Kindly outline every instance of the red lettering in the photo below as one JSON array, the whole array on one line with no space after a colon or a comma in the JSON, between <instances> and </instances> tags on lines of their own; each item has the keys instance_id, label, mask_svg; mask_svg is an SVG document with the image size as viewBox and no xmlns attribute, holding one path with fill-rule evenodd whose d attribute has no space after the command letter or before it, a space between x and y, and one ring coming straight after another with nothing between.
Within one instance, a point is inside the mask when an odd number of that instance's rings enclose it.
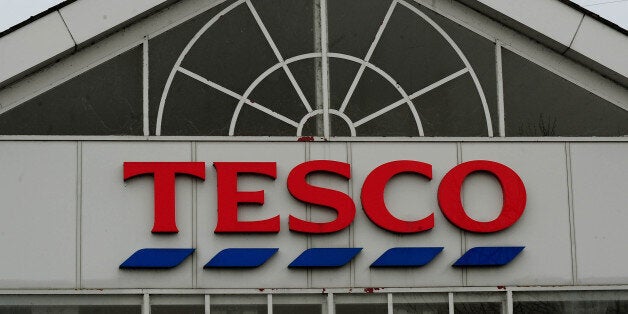
<instances>
[{"instance_id":1,"label":"red lettering","mask_svg":"<svg viewBox=\"0 0 628 314\"><path fill-rule=\"evenodd\" d=\"M140 175L153 174L154 178L154 224L152 230L153 233L177 233L178 231L175 218L176 214L175 203L175 174L185 174L205 180L205 162L124 162L123 167L124 171L124 180L126 180Z\"/></svg>"},{"instance_id":2,"label":"red lettering","mask_svg":"<svg viewBox=\"0 0 628 314\"><path fill-rule=\"evenodd\" d=\"M330 208L337 212L337 217L334 221L321 223L306 221L302 220L291 215L289 217L289 228L294 231L308 233L314 233L318 234L335 232L343 229L350 225L354 218L356 210L354 202L347 194L334 190L311 185L307 183L306 177L313 172L325 172L339 175L347 179L351 179L350 164L341 162L326 160L316 160L302 163L294 168L290 173L287 180L288 189L293 197L303 202Z\"/></svg>"},{"instance_id":3,"label":"red lettering","mask_svg":"<svg viewBox=\"0 0 628 314\"><path fill-rule=\"evenodd\" d=\"M264 190L256 191L238 191L237 186L238 174L260 174L275 179L276 177L276 162L214 162L217 174L217 187L218 219L216 227L214 232L219 233L252 232L277 233L280 229L280 218L277 216L264 220L256 221L242 221L238 220L238 204L243 203L264 204Z\"/></svg>"},{"instance_id":4,"label":"red lettering","mask_svg":"<svg viewBox=\"0 0 628 314\"><path fill-rule=\"evenodd\" d=\"M432 165L416 161L406 160L399 160L386 163L374 169L366 178L361 191L361 201L365 212L371 221L380 227L389 231L400 233L414 233L432 229L434 226L434 215L433 213L422 219L417 221L407 221L396 218L390 212L386 206L384 199L384 189L389 180L394 176L401 173L417 173L431 180L432 176Z\"/></svg>"},{"instance_id":5,"label":"red lettering","mask_svg":"<svg viewBox=\"0 0 628 314\"><path fill-rule=\"evenodd\" d=\"M482 160L476 160L463 163L455 167L448 172L442 180L438 190L438 198L439 204L443 213L450 222L462 229L469 231L483 233L487 233L499 231L507 228L516 222L520 217L524 210L526 202L526 192L525 187L521 179L513 170L506 166L497 162ZM498 180L501 186L503 195L503 206L499 216L494 220L487 222L476 221L467 215L463 207L461 199L461 190L464 179L470 174L479 171L484 171L493 174Z\"/></svg>"}]
</instances>

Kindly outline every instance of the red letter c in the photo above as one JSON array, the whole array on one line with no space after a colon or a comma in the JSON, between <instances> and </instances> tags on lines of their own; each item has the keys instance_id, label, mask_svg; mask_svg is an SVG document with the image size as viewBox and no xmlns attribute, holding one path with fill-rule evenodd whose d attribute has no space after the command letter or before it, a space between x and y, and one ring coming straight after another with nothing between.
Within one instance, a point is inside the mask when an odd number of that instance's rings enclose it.
<instances>
[{"instance_id":1,"label":"red letter c","mask_svg":"<svg viewBox=\"0 0 628 314\"><path fill-rule=\"evenodd\" d=\"M432 179L432 168L430 164L409 160L399 160L386 163L374 169L366 178L362 188L361 197L362 205L366 214L372 222L382 228L393 232L402 233L414 233L432 229L434 226L434 215L433 213L422 219L417 221L407 221L401 220L393 216L387 208L384 199L384 189L389 180L395 175L408 172L422 175L429 179Z\"/></svg>"}]
</instances>

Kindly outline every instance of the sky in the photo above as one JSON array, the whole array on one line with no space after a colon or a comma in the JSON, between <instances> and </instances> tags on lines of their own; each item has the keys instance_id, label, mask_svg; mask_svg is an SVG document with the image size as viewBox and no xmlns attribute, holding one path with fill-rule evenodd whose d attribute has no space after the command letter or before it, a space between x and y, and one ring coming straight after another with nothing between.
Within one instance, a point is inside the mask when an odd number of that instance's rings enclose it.
<instances>
[{"instance_id":1,"label":"sky","mask_svg":"<svg viewBox=\"0 0 628 314\"><path fill-rule=\"evenodd\" d=\"M63 0L0 0L0 31L7 29L14 25L27 19L31 16L41 12L59 3L63 2ZM628 0L574 0L572 1L599 15L606 19L611 21L628 30ZM505 1L514 1L512 0L502 0Z\"/></svg>"}]
</instances>

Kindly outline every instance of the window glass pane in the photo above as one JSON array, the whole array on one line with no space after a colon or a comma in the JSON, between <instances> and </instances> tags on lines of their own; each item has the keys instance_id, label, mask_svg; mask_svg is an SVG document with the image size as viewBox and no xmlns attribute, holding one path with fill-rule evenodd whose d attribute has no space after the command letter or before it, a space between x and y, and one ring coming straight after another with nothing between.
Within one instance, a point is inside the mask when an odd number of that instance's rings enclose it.
<instances>
[{"instance_id":1,"label":"window glass pane","mask_svg":"<svg viewBox=\"0 0 628 314\"><path fill-rule=\"evenodd\" d=\"M271 36L283 58L287 59L291 57L320 50L315 48L314 29L314 24L320 24L319 18L314 12L314 6L315 0L254 0L252 2L262 21Z\"/></svg>"},{"instance_id":2,"label":"window glass pane","mask_svg":"<svg viewBox=\"0 0 628 314\"><path fill-rule=\"evenodd\" d=\"M141 313L141 306L117 306L111 305L113 306L0 306L0 313L3 314L74 314L106 314L110 313L129 314L137 314Z\"/></svg>"},{"instance_id":3,"label":"window glass pane","mask_svg":"<svg viewBox=\"0 0 628 314\"><path fill-rule=\"evenodd\" d=\"M0 314L18 313L57 314L86 314L90 313L101 314L110 313L133 314L141 313L141 308L142 296L138 295L0 295Z\"/></svg>"},{"instance_id":4,"label":"window glass pane","mask_svg":"<svg viewBox=\"0 0 628 314\"><path fill-rule=\"evenodd\" d=\"M212 314L263 314L267 313L267 295L210 295L210 310Z\"/></svg>"},{"instance_id":5,"label":"window glass pane","mask_svg":"<svg viewBox=\"0 0 628 314\"><path fill-rule=\"evenodd\" d=\"M584 89L533 63L510 51L503 49L503 70L504 84L506 136L619 136L628 135L628 111L622 109Z\"/></svg>"},{"instance_id":6,"label":"window glass pane","mask_svg":"<svg viewBox=\"0 0 628 314\"><path fill-rule=\"evenodd\" d=\"M169 75L177 59L187 44L198 31L215 15L234 1L226 1L213 8L149 40L149 116L150 134L154 135L160 100ZM194 126L188 125L182 116L173 118L184 120L171 123L181 127L181 131L174 127L167 129L165 134L179 135L184 134L209 134L204 124L212 124L216 121L201 119L212 114L208 108L208 103L217 103L218 110L228 105L233 112L233 98L210 88L197 81L198 86L190 86L183 84L188 90L182 90L178 87L170 90L174 92L187 93L186 103L177 103L177 106L186 104L187 108L181 108L181 112L187 112L187 110L193 110L186 118L197 117L200 112L205 116L189 122ZM177 79L172 82L181 84L181 80ZM200 125L206 129L196 130ZM223 130L225 134L218 133L213 135L226 135L226 131ZM186 77L192 83L194 79ZM181 97L174 95L175 100ZM206 93L216 93L210 96ZM216 129L221 130L220 125ZM187 102L193 103L188 106Z\"/></svg>"},{"instance_id":7,"label":"window glass pane","mask_svg":"<svg viewBox=\"0 0 628 314\"><path fill-rule=\"evenodd\" d=\"M216 120L222 122L217 126L223 126L218 130L224 130L224 125L230 123L233 114L239 99L259 75L278 62L270 46L249 9L246 5L239 5L223 16L202 34L183 58L181 65L182 69L178 70L164 103L162 126L162 135L170 135L176 132L182 125L187 128L187 135L218 135L215 126L198 119L192 114L204 110ZM177 80L182 79L186 76L204 85L209 81L240 96L227 95L223 96L224 91L206 91L207 94L216 96L216 98L205 98L182 107L188 100L188 95L195 93L194 89L186 91L187 86L185 82L179 84ZM269 124L260 133L260 128L256 128L257 135L284 135L281 128L274 128L275 124ZM194 121L194 127L185 126L186 121ZM248 127L249 123L240 123L241 126ZM194 110L185 110L190 106L194 106ZM246 105L247 109L258 110ZM197 131L207 129L202 133ZM214 87L205 87L213 89L218 90Z\"/></svg>"},{"instance_id":8,"label":"window glass pane","mask_svg":"<svg viewBox=\"0 0 628 314\"><path fill-rule=\"evenodd\" d=\"M448 299L448 294L422 293L395 293L393 296L393 313L398 314L412 314L416 313L445 314L449 314Z\"/></svg>"},{"instance_id":9,"label":"window glass pane","mask_svg":"<svg viewBox=\"0 0 628 314\"><path fill-rule=\"evenodd\" d=\"M480 83L486 99L491 118L494 134L498 134L499 127L498 124L499 119L497 111L496 71L495 60L495 44L491 41L431 10L422 6L414 1L407 2L418 8L435 22L449 35L465 56L478 77ZM463 130L452 130L448 132L453 136L466 136L464 128ZM458 120L452 125L459 128L461 124L466 124L464 121ZM474 85L472 95L478 95ZM483 129L481 136L486 136L486 129ZM447 128L443 127L439 129L447 132ZM426 101L424 103L429 104L432 100ZM478 110L475 106L471 109ZM460 108L466 108L463 104ZM448 133L443 133L442 136L446 135ZM480 114L484 115L483 110Z\"/></svg>"},{"instance_id":10,"label":"window glass pane","mask_svg":"<svg viewBox=\"0 0 628 314\"><path fill-rule=\"evenodd\" d=\"M186 23L151 40L150 58L151 68L158 68L155 75L151 70L151 86L157 86L156 91L151 90L151 122L151 126L155 127L164 88L168 90L164 101L161 135L228 135L232 120L235 115L233 135L284 136L296 136L296 126L307 113L307 106L315 107L314 73L308 65L309 58L287 66L296 70L288 70L295 79L294 85L284 68L278 67L252 85L261 74L280 61L271 48L271 40L276 46L283 59L315 51L313 0L251 1L270 37L265 35L247 4L239 5L220 17L217 21L204 31L182 59L181 70L177 70L170 86L166 86L167 78L178 57L191 38L188 34L198 32L204 24L196 17L193 23ZM206 23L223 9L224 5L202 15ZM241 95L260 106L244 104L240 109L236 109ZM299 96L297 89L303 92L307 105ZM182 42L180 38L185 38L188 42ZM164 52L168 57L161 57Z\"/></svg>"},{"instance_id":11,"label":"window glass pane","mask_svg":"<svg viewBox=\"0 0 628 314\"><path fill-rule=\"evenodd\" d=\"M362 76L344 112L351 121L355 122L369 119L368 122L356 127L356 135L395 136L419 136L418 127L408 104L404 102L396 108L381 114L377 112L392 104L402 100L404 96L398 91L396 87L373 70L367 69ZM331 135L343 135L338 132L347 129L346 123L341 123L337 126L332 124L332 130L337 131Z\"/></svg>"},{"instance_id":12,"label":"window glass pane","mask_svg":"<svg viewBox=\"0 0 628 314\"><path fill-rule=\"evenodd\" d=\"M286 118L298 123L308 112L284 70L280 68L264 79L252 92L249 97L250 100L261 105ZM249 121L238 119L236 134L252 133L249 129L250 124L259 124L271 119L278 120L277 118L263 112L248 105L245 109L249 109L257 111L264 116L255 117L260 119ZM266 127L266 131L262 130L255 135L281 135L296 136L296 128L280 120L281 124L286 124L288 131L286 135L276 131L285 129L283 127L275 128Z\"/></svg>"},{"instance_id":13,"label":"window glass pane","mask_svg":"<svg viewBox=\"0 0 628 314\"><path fill-rule=\"evenodd\" d=\"M273 295L273 314L291 314L295 313L302 314L321 314L324 306L326 307L326 295Z\"/></svg>"},{"instance_id":14,"label":"window glass pane","mask_svg":"<svg viewBox=\"0 0 628 314\"><path fill-rule=\"evenodd\" d=\"M385 294L353 295L347 294L345 295L334 295L335 311L336 314L350 314L354 313L375 314L387 314L387 295Z\"/></svg>"},{"instance_id":15,"label":"window glass pane","mask_svg":"<svg viewBox=\"0 0 628 314\"><path fill-rule=\"evenodd\" d=\"M395 9L376 49L371 61L389 74L410 96L418 92L417 97L411 97L418 113L426 136L488 136L485 111L480 95L469 72L457 72L468 69L456 49L461 47L463 54L472 50L475 62L470 66L483 68L483 77L494 77L494 50L491 42L450 22L420 6L416 5L418 12L411 10L405 6L399 4ZM447 24L449 29L441 29L446 33L456 33L458 38L466 38L464 47L457 43L454 47L440 31L441 24ZM389 116L388 124L393 124L404 116L412 118L410 111ZM436 18L437 28L420 14L430 12L429 17ZM381 128L384 126L369 124L365 128ZM495 79L490 79L483 84L490 85ZM408 131L405 136L418 136ZM483 96L488 91L482 91ZM380 134L386 136L390 134Z\"/></svg>"},{"instance_id":16,"label":"window glass pane","mask_svg":"<svg viewBox=\"0 0 628 314\"><path fill-rule=\"evenodd\" d=\"M209 311L213 314L263 314L267 313L267 305L212 305Z\"/></svg>"},{"instance_id":17,"label":"window glass pane","mask_svg":"<svg viewBox=\"0 0 628 314\"><path fill-rule=\"evenodd\" d=\"M203 305L152 305L151 308L151 314L177 314L179 313L184 314L203 314L205 313Z\"/></svg>"},{"instance_id":18,"label":"window glass pane","mask_svg":"<svg viewBox=\"0 0 628 314\"><path fill-rule=\"evenodd\" d=\"M322 71L321 58L319 57L296 61L288 65L299 86L313 111L314 110L321 109L323 108L322 89L320 82L322 78ZM321 136L324 134L323 130L322 115L316 115L306 120L303 126L301 135L306 136ZM301 122L301 118L296 122ZM301 104L300 100L297 104Z\"/></svg>"},{"instance_id":19,"label":"window glass pane","mask_svg":"<svg viewBox=\"0 0 628 314\"><path fill-rule=\"evenodd\" d=\"M204 295L150 295L151 311L152 314L175 314L179 313L184 314L204 314Z\"/></svg>"},{"instance_id":20,"label":"window glass pane","mask_svg":"<svg viewBox=\"0 0 628 314\"><path fill-rule=\"evenodd\" d=\"M628 292L624 291L572 291L570 292L517 292L513 293L513 305L514 313L536 313L541 314L550 313L563 314L606 313L628 313Z\"/></svg>"},{"instance_id":21,"label":"window glass pane","mask_svg":"<svg viewBox=\"0 0 628 314\"><path fill-rule=\"evenodd\" d=\"M360 58L364 58L381 24L392 1L388 0L336 0L327 2L328 13L329 52L348 54Z\"/></svg>"},{"instance_id":22,"label":"window glass pane","mask_svg":"<svg viewBox=\"0 0 628 314\"><path fill-rule=\"evenodd\" d=\"M492 314L505 313L504 308L506 306L505 302L505 293L454 293L454 312L462 314Z\"/></svg>"},{"instance_id":23,"label":"window glass pane","mask_svg":"<svg viewBox=\"0 0 628 314\"><path fill-rule=\"evenodd\" d=\"M330 136L419 136L421 128L426 136L488 136L487 117L496 122L494 51L493 43L410 1L396 3L370 60L372 65L359 72L361 61L365 57L393 2L374 0L328 1L329 63ZM322 135L323 125L322 113L310 113L323 107L321 56L313 56L287 64L285 69L276 65L278 61L271 48L265 35L270 36L284 59L320 50L319 12L313 0L288 0L257 1L252 4L269 33L264 35L247 5L242 4L223 15L201 35L182 60L182 70L177 70L171 85L166 86L166 79L178 56L174 51L181 51L197 30L224 8L224 4L151 40L150 44L151 82L151 131L156 124L159 103L166 88L161 126L161 135L220 135L295 136L299 127L302 135ZM465 54L484 88L479 91L461 57L456 51L457 47ZM453 47L439 31L450 33L459 46ZM238 104L241 97L259 105ZM428 18L434 19L444 30L429 24ZM486 94L486 109L480 96ZM404 97L420 91L409 100Z\"/></svg>"},{"instance_id":24,"label":"window glass pane","mask_svg":"<svg viewBox=\"0 0 628 314\"><path fill-rule=\"evenodd\" d=\"M35 97L0 115L0 134L5 135L143 135L142 69L142 52L141 47L136 47L77 76Z\"/></svg>"}]
</instances>

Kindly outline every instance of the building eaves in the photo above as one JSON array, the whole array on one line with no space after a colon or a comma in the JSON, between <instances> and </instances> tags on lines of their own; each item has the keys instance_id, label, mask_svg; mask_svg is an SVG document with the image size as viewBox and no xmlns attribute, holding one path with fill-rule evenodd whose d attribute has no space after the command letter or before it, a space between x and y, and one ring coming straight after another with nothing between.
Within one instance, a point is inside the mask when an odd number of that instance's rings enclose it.
<instances>
[{"instance_id":1,"label":"building eaves","mask_svg":"<svg viewBox=\"0 0 628 314\"><path fill-rule=\"evenodd\" d=\"M5 31L0 34L0 87L5 86L88 45L93 43L104 37L125 27L178 0L110 0L106 1L98 0L67 0Z\"/></svg>"},{"instance_id":2,"label":"building eaves","mask_svg":"<svg viewBox=\"0 0 628 314\"><path fill-rule=\"evenodd\" d=\"M66 0L39 13L33 16L32 16L25 20L14 25L7 29L0 32L0 38L21 28L24 26L34 22L55 11L57 11L66 6L78 0Z\"/></svg>"},{"instance_id":3,"label":"building eaves","mask_svg":"<svg viewBox=\"0 0 628 314\"><path fill-rule=\"evenodd\" d=\"M569 0L557 0L578 11L603 24L627 36L628 36L628 30L623 28L617 24L612 22L589 10Z\"/></svg>"},{"instance_id":4,"label":"building eaves","mask_svg":"<svg viewBox=\"0 0 628 314\"><path fill-rule=\"evenodd\" d=\"M5 86L100 39L178 0L67 0L0 33L0 87ZM628 86L628 39L628 31L567 0L537 0L515 1L491 0L456 0L501 23L522 33L560 53L581 63L624 86Z\"/></svg>"},{"instance_id":5,"label":"building eaves","mask_svg":"<svg viewBox=\"0 0 628 314\"><path fill-rule=\"evenodd\" d=\"M566 0L537 0L515 1L493 0L457 0L467 6L507 26L520 32L557 52L578 62L624 86L628 86L628 32L620 27L581 7Z\"/></svg>"}]
</instances>

